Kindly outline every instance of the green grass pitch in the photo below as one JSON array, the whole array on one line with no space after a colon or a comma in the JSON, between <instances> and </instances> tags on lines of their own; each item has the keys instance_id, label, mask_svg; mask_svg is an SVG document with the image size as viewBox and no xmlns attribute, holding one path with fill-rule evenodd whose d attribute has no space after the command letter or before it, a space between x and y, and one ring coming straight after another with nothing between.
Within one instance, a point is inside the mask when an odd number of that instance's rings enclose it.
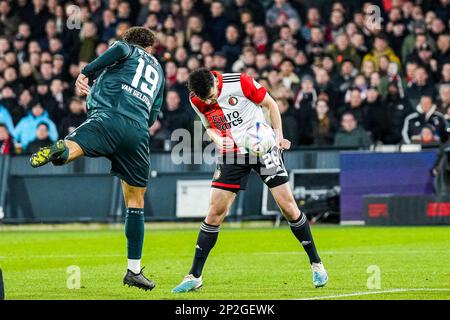
<instances>
[{"instance_id":1,"label":"green grass pitch","mask_svg":"<svg viewBox=\"0 0 450 320\"><path fill-rule=\"evenodd\" d=\"M3 270L6 299L230 299L450 299L450 227L363 227L317 226L312 227L318 249L331 279L325 288L315 289L312 284L312 278L306 254L286 226L278 228L264 227L260 228L244 227L237 228L227 223L222 227L218 242L211 254L203 273L204 287L199 291L183 295L174 295L170 291L182 278L190 267L198 230L194 225L188 225L184 228L156 229L151 225L146 231L143 262L146 274L157 283L157 288L149 292L123 286L122 281L126 261L125 252L126 244L122 226L111 227L105 226L95 231L82 226L74 230L38 230L2 228L0 232L0 265ZM81 273L81 289L67 289L67 266L79 266ZM379 267L380 288L368 288L367 284L376 284L376 271Z\"/></svg>"}]
</instances>

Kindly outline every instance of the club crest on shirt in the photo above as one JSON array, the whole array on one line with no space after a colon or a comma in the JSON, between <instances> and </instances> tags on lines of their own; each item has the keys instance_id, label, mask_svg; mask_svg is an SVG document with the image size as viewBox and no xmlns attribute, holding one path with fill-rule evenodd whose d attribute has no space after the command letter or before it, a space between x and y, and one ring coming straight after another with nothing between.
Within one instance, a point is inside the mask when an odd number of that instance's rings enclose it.
<instances>
[{"instance_id":1,"label":"club crest on shirt","mask_svg":"<svg viewBox=\"0 0 450 320\"><path fill-rule=\"evenodd\" d=\"M232 96L228 99L228 103L232 106L233 106L237 105L238 101L238 99L236 97Z\"/></svg>"}]
</instances>

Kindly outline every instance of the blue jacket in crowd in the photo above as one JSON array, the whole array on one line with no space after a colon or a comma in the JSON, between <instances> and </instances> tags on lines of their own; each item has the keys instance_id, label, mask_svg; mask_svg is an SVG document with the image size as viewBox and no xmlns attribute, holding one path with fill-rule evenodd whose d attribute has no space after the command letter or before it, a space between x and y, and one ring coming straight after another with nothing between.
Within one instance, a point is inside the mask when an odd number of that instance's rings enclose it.
<instances>
[{"instance_id":1,"label":"blue jacket in crowd","mask_svg":"<svg viewBox=\"0 0 450 320\"><path fill-rule=\"evenodd\" d=\"M36 130L39 124L44 123L48 125L49 131L49 137L54 143L58 138L58 134L56 126L50 119L47 110L41 116L36 117L30 112L24 117L20 120L16 127L13 135L16 141L22 145L23 150L25 150L28 144L36 139Z\"/></svg>"},{"instance_id":2,"label":"blue jacket in crowd","mask_svg":"<svg viewBox=\"0 0 450 320\"><path fill-rule=\"evenodd\" d=\"M1 104L0 105L0 123L5 125L10 135L13 135L14 131L14 126L12 118L9 112L5 106Z\"/></svg>"}]
</instances>

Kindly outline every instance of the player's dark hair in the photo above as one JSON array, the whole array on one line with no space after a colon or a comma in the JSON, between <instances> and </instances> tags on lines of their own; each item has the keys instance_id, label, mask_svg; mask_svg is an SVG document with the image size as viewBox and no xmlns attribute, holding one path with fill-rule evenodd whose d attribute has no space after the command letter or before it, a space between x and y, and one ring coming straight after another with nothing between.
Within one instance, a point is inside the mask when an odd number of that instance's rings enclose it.
<instances>
[{"instance_id":1,"label":"player's dark hair","mask_svg":"<svg viewBox=\"0 0 450 320\"><path fill-rule=\"evenodd\" d=\"M214 76L210 71L205 68L201 68L194 71L189 75L188 82L188 87L190 91L191 91L200 98L204 98L208 97L212 88L214 84Z\"/></svg>"},{"instance_id":2,"label":"player's dark hair","mask_svg":"<svg viewBox=\"0 0 450 320\"><path fill-rule=\"evenodd\" d=\"M145 48L152 46L155 42L156 38L155 34L150 30L144 27L131 27L125 32L123 36L123 40L131 44L135 44Z\"/></svg>"}]
</instances>

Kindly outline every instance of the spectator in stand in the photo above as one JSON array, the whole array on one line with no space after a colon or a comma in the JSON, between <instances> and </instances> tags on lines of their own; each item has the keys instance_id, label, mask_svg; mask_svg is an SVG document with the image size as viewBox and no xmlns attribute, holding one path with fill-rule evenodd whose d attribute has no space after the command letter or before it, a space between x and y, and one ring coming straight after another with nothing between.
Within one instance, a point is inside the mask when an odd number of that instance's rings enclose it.
<instances>
[{"instance_id":1,"label":"spectator in stand","mask_svg":"<svg viewBox=\"0 0 450 320\"><path fill-rule=\"evenodd\" d=\"M337 124L334 115L330 111L327 100L321 98L316 102L315 111L313 114L312 123L314 141L314 145L322 147L327 146L332 146L334 142L334 136L337 130Z\"/></svg>"},{"instance_id":2,"label":"spectator in stand","mask_svg":"<svg viewBox=\"0 0 450 320\"><path fill-rule=\"evenodd\" d=\"M353 87L350 93L349 98L349 102L338 107L337 112L337 117L340 118L346 113L352 113L358 123L362 126L367 127L367 121L368 123L367 114L367 106L364 105L364 100L361 93L361 89L357 87Z\"/></svg>"},{"instance_id":3,"label":"spectator in stand","mask_svg":"<svg viewBox=\"0 0 450 320\"><path fill-rule=\"evenodd\" d=\"M267 10L266 17L266 24L271 28L279 26L278 22L280 19L280 17L285 17L286 20L293 19L300 20L298 13L292 6L292 5L285 0L275 0L273 5Z\"/></svg>"},{"instance_id":4,"label":"spectator in stand","mask_svg":"<svg viewBox=\"0 0 450 320\"><path fill-rule=\"evenodd\" d=\"M225 53L221 51L219 51L215 53L213 57L213 61L214 69L219 72L224 73L228 72L231 70L227 69L228 64L227 61L227 57Z\"/></svg>"},{"instance_id":5,"label":"spectator in stand","mask_svg":"<svg viewBox=\"0 0 450 320\"><path fill-rule=\"evenodd\" d=\"M211 2L210 11L210 17L207 21L207 27L210 38L209 40L211 41L216 51L217 50L221 50L223 46L224 46L226 42L226 38L224 32L227 28L228 22L226 15L224 13L224 4L220 1L215 0Z\"/></svg>"},{"instance_id":6,"label":"spectator in stand","mask_svg":"<svg viewBox=\"0 0 450 320\"><path fill-rule=\"evenodd\" d=\"M12 10L11 5L9 1L3 0L4 1L0 1L0 34L10 37L14 36L16 34L18 26L20 19L14 11Z\"/></svg>"},{"instance_id":7,"label":"spectator in stand","mask_svg":"<svg viewBox=\"0 0 450 320\"><path fill-rule=\"evenodd\" d=\"M299 145L299 129L298 124L296 118L292 114L288 101L284 98L275 99L279 108L281 116L283 128L283 136L290 141L292 146L294 147Z\"/></svg>"},{"instance_id":8,"label":"spectator in stand","mask_svg":"<svg viewBox=\"0 0 450 320\"><path fill-rule=\"evenodd\" d=\"M6 125L2 123L0 123L0 155L11 155L15 154L15 147L13 139Z\"/></svg>"},{"instance_id":9,"label":"spectator in stand","mask_svg":"<svg viewBox=\"0 0 450 320\"><path fill-rule=\"evenodd\" d=\"M327 52L332 56L336 65L339 66L346 60L351 60L356 68L359 68L360 64L360 58L355 49L349 41L347 36L345 33L341 33L336 36L336 41L327 48Z\"/></svg>"},{"instance_id":10,"label":"spectator in stand","mask_svg":"<svg viewBox=\"0 0 450 320\"><path fill-rule=\"evenodd\" d=\"M17 125L14 131L14 135L15 139L21 146L22 150L26 150L28 144L36 139L36 130L37 126L41 123L47 124L49 131L49 136L52 142L55 142L58 138L58 134L56 126L50 119L48 113L37 100L31 103L31 110L28 115L22 118Z\"/></svg>"},{"instance_id":11,"label":"spectator in stand","mask_svg":"<svg viewBox=\"0 0 450 320\"><path fill-rule=\"evenodd\" d=\"M314 87L314 81L312 77L306 74L302 79L301 86L300 88L294 97L293 109L293 113L297 120L299 128L299 143L302 145L311 145L313 142L313 136L311 120L314 112L313 109L317 100L317 94Z\"/></svg>"},{"instance_id":12,"label":"spectator in stand","mask_svg":"<svg viewBox=\"0 0 450 320\"><path fill-rule=\"evenodd\" d=\"M436 133L440 138L441 142L446 142L448 138L448 125L447 121L442 113L436 111L437 108L435 104L433 104L433 100L432 96L423 95L420 100L420 104L418 104L416 108L416 112L411 113L410 115L405 118L404 127L403 125L402 135L404 143L410 144L412 141L412 137L420 135L422 128L428 125L433 126Z\"/></svg>"},{"instance_id":13,"label":"spectator in stand","mask_svg":"<svg viewBox=\"0 0 450 320\"><path fill-rule=\"evenodd\" d=\"M8 130L8 132L14 132L14 124L11 116L8 110L4 105L0 103L0 123L5 126Z\"/></svg>"},{"instance_id":14,"label":"spectator in stand","mask_svg":"<svg viewBox=\"0 0 450 320\"><path fill-rule=\"evenodd\" d=\"M345 31L345 19L343 9L332 9L330 17L330 21L326 29L327 31L327 41L332 42L336 41L338 35L344 33Z\"/></svg>"},{"instance_id":15,"label":"spectator in stand","mask_svg":"<svg viewBox=\"0 0 450 320\"><path fill-rule=\"evenodd\" d=\"M403 40L404 40L408 33L404 18L403 17L402 11L400 7L393 7L389 13L389 21L386 25L386 33L389 39L389 43L393 46L391 47L399 58L401 56L401 52Z\"/></svg>"},{"instance_id":16,"label":"spectator in stand","mask_svg":"<svg viewBox=\"0 0 450 320\"><path fill-rule=\"evenodd\" d=\"M47 124L48 123L39 123L37 126L36 132L36 136L35 140L34 140L28 144L25 150L26 155L27 154L31 154L36 152L42 147L48 146L49 145L53 143L53 142L49 137L49 128Z\"/></svg>"},{"instance_id":17,"label":"spectator in stand","mask_svg":"<svg viewBox=\"0 0 450 320\"><path fill-rule=\"evenodd\" d=\"M257 52L264 53L268 52L268 45L269 39L266 30L263 26L255 26L253 35L252 39L252 43L255 48L256 48Z\"/></svg>"},{"instance_id":18,"label":"spectator in stand","mask_svg":"<svg viewBox=\"0 0 450 320\"><path fill-rule=\"evenodd\" d=\"M102 21L102 27L100 35L100 40L106 42L110 39L114 38L117 26L117 20L115 15L113 11L106 9L105 11L104 9L102 16L103 16Z\"/></svg>"},{"instance_id":19,"label":"spectator in stand","mask_svg":"<svg viewBox=\"0 0 450 320\"><path fill-rule=\"evenodd\" d=\"M450 84L448 83L446 84L442 84L439 89L439 95L437 103L438 107L438 111L445 114L447 109L450 105Z\"/></svg>"},{"instance_id":20,"label":"spectator in stand","mask_svg":"<svg viewBox=\"0 0 450 320\"><path fill-rule=\"evenodd\" d=\"M170 138L170 133L165 130L164 129L161 124L161 122L157 119L149 129L150 150L164 150L165 145L165 141Z\"/></svg>"},{"instance_id":21,"label":"spectator in stand","mask_svg":"<svg viewBox=\"0 0 450 320\"><path fill-rule=\"evenodd\" d=\"M178 67L174 61L168 61L165 65L165 85L167 89L169 89L173 87L176 83L177 81L176 79Z\"/></svg>"},{"instance_id":22,"label":"spectator in stand","mask_svg":"<svg viewBox=\"0 0 450 320\"><path fill-rule=\"evenodd\" d=\"M443 65L441 73L441 81L439 81L443 84L450 84L450 62L448 62Z\"/></svg>"},{"instance_id":23,"label":"spectator in stand","mask_svg":"<svg viewBox=\"0 0 450 320\"><path fill-rule=\"evenodd\" d=\"M79 53L79 61L90 62L96 57L95 50L98 41L97 30L95 23L88 21L83 24L83 26L80 32L81 45Z\"/></svg>"},{"instance_id":24,"label":"spectator in stand","mask_svg":"<svg viewBox=\"0 0 450 320\"><path fill-rule=\"evenodd\" d=\"M427 43L431 46L434 52L435 46L434 41L431 36L426 33L426 24L422 21L415 21L413 25L413 33L407 36L404 40L402 44L402 53L401 57L403 62L407 61L410 55L414 52L415 48L419 48L421 44Z\"/></svg>"},{"instance_id":25,"label":"spectator in stand","mask_svg":"<svg viewBox=\"0 0 450 320\"><path fill-rule=\"evenodd\" d=\"M320 60L322 56L325 51L326 44L324 31L323 31L321 26L320 25L316 25L311 27L311 38L307 45L306 44L305 50L310 59L314 61L320 61Z\"/></svg>"},{"instance_id":26,"label":"spectator in stand","mask_svg":"<svg viewBox=\"0 0 450 320\"><path fill-rule=\"evenodd\" d=\"M60 137L64 137L71 133L86 120L86 107L85 102L76 97L71 99L70 106L70 111L67 115L62 118L60 126L59 135Z\"/></svg>"},{"instance_id":27,"label":"spectator in stand","mask_svg":"<svg viewBox=\"0 0 450 320\"><path fill-rule=\"evenodd\" d=\"M419 66L414 72L414 78L412 83L406 91L406 95L409 100L411 106L417 106L421 97L425 96L432 96L433 100L437 97L437 92L435 87L429 79L429 75L424 67Z\"/></svg>"},{"instance_id":28,"label":"spectator in stand","mask_svg":"<svg viewBox=\"0 0 450 320\"><path fill-rule=\"evenodd\" d=\"M192 120L190 116L180 107L180 98L178 92L174 90L169 90L166 95L166 100L165 98L166 105L164 109L164 116L161 122L162 127L168 132L172 132L177 129L192 129Z\"/></svg>"},{"instance_id":29,"label":"spectator in stand","mask_svg":"<svg viewBox=\"0 0 450 320\"><path fill-rule=\"evenodd\" d=\"M232 71L235 72L242 72L249 67L254 66L256 62L256 50L252 47L247 46L243 49L242 53L238 59L233 63L232 67Z\"/></svg>"},{"instance_id":30,"label":"spectator in stand","mask_svg":"<svg viewBox=\"0 0 450 320\"><path fill-rule=\"evenodd\" d=\"M358 123L353 114L353 113L348 112L343 114L341 121L341 129L336 134L334 142L334 146L338 147L359 148L368 148L372 143L372 142L368 134L362 128L358 126Z\"/></svg>"},{"instance_id":31,"label":"spectator in stand","mask_svg":"<svg viewBox=\"0 0 450 320\"><path fill-rule=\"evenodd\" d=\"M420 130L420 134L411 137L411 141L412 143L421 144L422 146L426 146L439 147L440 141L440 137L436 134L435 129L432 125L427 124Z\"/></svg>"},{"instance_id":32,"label":"spectator in stand","mask_svg":"<svg viewBox=\"0 0 450 320\"><path fill-rule=\"evenodd\" d=\"M234 62L239 58L242 49L239 39L240 41L239 28L235 25L229 25L227 28L225 33L226 37L226 44L222 47L221 51L225 53L227 60L227 69L231 69Z\"/></svg>"},{"instance_id":33,"label":"spectator in stand","mask_svg":"<svg viewBox=\"0 0 450 320\"><path fill-rule=\"evenodd\" d=\"M386 98L383 103L387 110L387 121L389 129L389 133L385 139L385 144L398 144L402 142L402 131L404 123L406 117L414 111L409 103L408 99L404 98L400 93L399 87L397 82L391 82L388 86L387 90L387 94Z\"/></svg>"},{"instance_id":34,"label":"spectator in stand","mask_svg":"<svg viewBox=\"0 0 450 320\"><path fill-rule=\"evenodd\" d=\"M365 128L367 130L371 133L371 138L374 143L386 143L389 132L388 111L385 104L382 103L380 95L378 89L375 87L369 87L367 91L367 95L365 105L367 112L366 118L367 124Z\"/></svg>"},{"instance_id":35,"label":"spectator in stand","mask_svg":"<svg viewBox=\"0 0 450 320\"><path fill-rule=\"evenodd\" d=\"M189 75L189 71L187 67L181 67L177 69L176 82L171 89L176 90L180 98L181 104L181 109L187 111L188 113L195 114L195 111L192 110L192 108L188 106L189 102L189 91L187 86L187 82Z\"/></svg>"},{"instance_id":36,"label":"spectator in stand","mask_svg":"<svg viewBox=\"0 0 450 320\"><path fill-rule=\"evenodd\" d=\"M294 72L295 65L293 61L291 59L285 58L282 62L280 68L280 75L282 80L282 84L287 88L293 91L297 91L300 85L300 79Z\"/></svg>"},{"instance_id":37,"label":"spectator in stand","mask_svg":"<svg viewBox=\"0 0 450 320\"><path fill-rule=\"evenodd\" d=\"M365 55L363 61L370 60L374 62L376 70L378 70L381 56L386 56L390 62L395 62L400 67L400 59L396 55L394 51L389 47L388 42L386 36L382 34L377 34L373 42L373 47L372 51Z\"/></svg>"},{"instance_id":38,"label":"spectator in stand","mask_svg":"<svg viewBox=\"0 0 450 320\"><path fill-rule=\"evenodd\" d=\"M437 42L437 48L436 57L438 64L438 69L442 69L442 66L450 61L450 36L448 33L444 33L439 35Z\"/></svg>"},{"instance_id":39,"label":"spectator in stand","mask_svg":"<svg viewBox=\"0 0 450 320\"><path fill-rule=\"evenodd\" d=\"M334 88L337 95L336 97L337 99L336 104L339 105L345 103L345 94L349 88L353 85L353 80L357 73L357 69L354 66L352 60L344 60L341 65L340 69L340 73L332 79L332 83Z\"/></svg>"},{"instance_id":40,"label":"spectator in stand","mask_svg":"<svg viewBox=\"0 0 450 320\"><path fill-rule=\"evenodd\" d=\"M64 116L68 114L69 109L68 104L69 106L69 100L64 91L64 85L62 80L58 79L52 79L50 87L50 94L51 94L49 98L44 105L48 112L51 120L55 123L60 124Z\"/></svg>"},{"instance_id":41,"label":"spectator in stand","mask_svg":"<svg viewBox=\"0 0 450 320\"><path fill-rule=\"evenodd\" d=\"M242 14L251 13L253 21L258 24L264 24L265 20L264 8L259 1L247 0L235 0L230 2L231 3L227 11L227 15L228 15L231 22L235 24L240 23Z\"/></svg>"},{"instance_id":42,"label":"spectator in stand","mask_svg":"<svg viewBox=\"0 0 450 320\"><path fill-rule=\"evenodd\" d=\"M307 16L307 20L306 24L302 27L301 32L302 30L302 36L305 40L309 42L311 38L311 30L313 26L317 26L321 25L321 17L319 9L315 7L312 7L308 9Z\"/></svg>"},{"instance_id":43,"label":"spectator in stand","mask_svg":"<svg viewBox=\"0 0 450 320\"><path fill-rule=\"evenodd\" d=\"M331 81L330 76L326 70L322 68L316 68L315 71L315 88L317 93L326 93L329 99L329 106L333 111L335 108L335 92Z\"/></svg>"}]
</instances>

